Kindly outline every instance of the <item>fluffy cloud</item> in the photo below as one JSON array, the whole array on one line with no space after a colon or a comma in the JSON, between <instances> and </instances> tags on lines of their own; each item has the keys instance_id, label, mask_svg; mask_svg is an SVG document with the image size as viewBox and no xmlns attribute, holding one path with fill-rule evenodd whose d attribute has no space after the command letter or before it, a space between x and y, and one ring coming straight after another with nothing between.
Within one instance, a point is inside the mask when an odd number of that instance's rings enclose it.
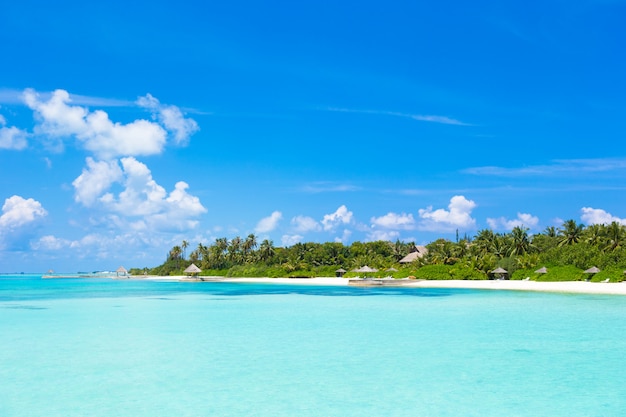
<instances>
[{"instance_id":1,"label":"fluffy cloud","mask_svg":"<svg viewBox=\"0 0 626 417\"><path fill-rule=\"evenodd\" d=\"M132 157L121 158L121 168L117 161L96 161L87 157L87 166L82 173L73 183L75 190L75 200L86 207L95 208L108 213L107 222L136 230L152 228L160 230L184 230L194 228L197 224L195 218L207 211L198 198L187 193L188 184L182 181L175 184L175 188L169 193L153 179L151 172L147 166ZM110 190L114 184L122 185L122 190L116 195ZM127 224L127 219L137 219Z\"/></svg>"},{"instance_id":2,"label":"fluffy cloud","mask_svg":"<svg viewBox=\"0 0 626 417\"><path fill-rule=\"evenodd\" d=\"M103 195L105 191L109 189L113 183L118 182L122 179L123 174L117 161L95 161L89 157L86 160L87 167L83 169L82 174L71 183L75 189L75 201L83 204L88 207L93 205L99 197Z\"/></svg>"},{"instance_id":3,"label":"fluffy cloud","mask_svg":"<svg viewBox=\"0 0 626 417\"><path fill-rule=\"evenodd\" d=\"M27 147L27 133L13 126L9 127L6 126L6 121L4 117L0 114L0 149L21 150Z\"/></svg>"},{"instance_id":4,"label":"fluffy cloud","mask_svg":"<svg viewBox=\"0 0 626 417\"><path fill-rule=\"evenodd\" d=\"M440 209L435 210L431 207L424 209L420 209L418 213L421 220L418 227L420 230L438 232L451 232L458 228L466 230L475 228L477 222L471 216L471 212L476 206L475 202L467 199L463 196L453 196L448 206L448 210Z\"/></svg>"},{"instance_id":5,"label":"fluffy cloud","mask_svg":"<svg viewBox=\"0 0 626 417\"><path fill-rule=\"evenodd\" d=\"M292 246L302 241L305 238L301 235L294 234L296 235L283 235L281 239L281 242L283 246L287 247Z\"/></svg>"},{"instance_id":6,"label":"fluffy cloud","mask_svg":"<svg viewBox=\"0 0 626 417\"><path fill-rule=\"evenodd\" d=\"M39 202L31 198L25 199L20 196L15 195L5 200L0 217L0 249L11 247L26 247L32 230L48 213Z\"/></svg>"},{"instance_id":7,"label":"fluffy cloud","mask_svg":"<svg viewBox=\"0 0 626 417\"><path fill-rule=\"evenodd\" d=\"M323 228L325 231L329 231L333 230L342 224L349 224L352 220L353 213L347 209L346 205L341 205L335 212L330 214L324 215L322 222Z\"/></svg>"},{"instance_id":8,"label":"fluffy cloud","mask_svg":"<svg viewBox=\"0 0 626 417\"><path fill-rule=\"evenodd\" d=\"M167 141L167 131L173 132L175 143L184 143L197 129L196 121L185 119L177 107L161 105L154 97L144 98L142 107L149 108L157 114L156 119L163 124L164 128L158 123L140 119L126 124L111 121L107 113L101 110L90 111L84 107L71 104L70 94L64 90L55 90L48 100L43 100L33 89L24 91L24 101L34 112L38 123L35 128L35 133L48 137L56 138L75 137L88 150L93 153L100 159L109 159L121 156L153 155L161 153Z\"/></svg>"},{"instance_id":9,"label":"fluffy cloud","mask_svg":"<svg viewBox=\"0 0 626 417\"><path fill-rule=\"evenodd\" d=\"M367 234L367 241L394 241L400 238L400 233L396 231L390 230L375 230Z\"/></svg>"},{"instance_id":10,"label":"fluffy cloud","mask_svg":"<svg viewBox=\"0 0 626 417\"><path fill-rule=\"evenodd\" d=\"M517 213L517 219L509 220L503 217L497 218L487 218L487 222L490 228L494 230L502 229L507 230L511 230L516 227L525 227L530 229L534 229L538 225L539 221L538 217L525 213Z\"/></svg>"},{"instance_id":11,"label":"fluffy cloud","mask_svg":"<svg viewBox=\"0 0 626 417\"><path fill-rule=\"evenodd\" d=\"M282 213L278 211L274 211L271 215L260 220L257 225L255 229L255 233L266 233L275 230L279 222L282 218Z\"/></svg>"},{"instance_id":12,"label":"fluffy cloud","mask_svg":"<svg viewBox=\"0 0 626 417\"><path fill-rule=\"evenodd\" d=\"M46 216L47 212L39 202L31 198L25 199L20 196L15 195L6 199L2 209L2 215L0 215L0 228L2 229L11 231L25 226L38 220Z\"/></svg>"},{"instance_id":13,"label":"fluffy cloud","mask_svg":"<svg viewBox=\"0 0 626 417\"><path fill-rule=\"evenodd\" d=\"M294 231L302 233L307 232L314 231L318 231L322 228L317 221L310 217L306 216L297 216L292 218L291 222L292 228L293 226Z\"/></svg>"},{"instance_id":14,"label":"fluffy cloud","mask_svg":"<svg viewBox=\"0 0 626 417\"><path fill-rule=\"evenodd\" d=\"M150 94L138 99L137 104L142 107L152 110L154 118L158 120L164 125L166 129L174 134L174 138L177 144L186 144L192 134L198 131L198 124L192 119L186 119L178 107L170 105L163 105L154 97Z\"/></svg>"},{"instance_id":15,"label":"fluffy cloud","mask_svg":"<svg viewBox=\"0 0 626 417\"><path fill-rule=\"evenodd\" d=\"M72 242L68 240L60 238L51 235L47 235L40 238L36 241L31 244L31 248L35 250L54 251L65 249L71 246Z\"/></svg>"},{"instance_id":16,"label":"fluffy cloud","mask_svg":"<svg viewBox=\"0 0 626 417\"><path fill-rule=\"evenodd\" d=\"M343 232L342 236L339 236L335 237L334 241L338 243L341 243L346 244L349 240L352 234L352 231L345 229Z\"/></svg>"},{"instance_id":17,"label":"fluffy cloud","mask_svg":"<svg viewBox=\"0 0 626 417\"><path fill-rule=\"evenodd\" d=\"M612 215L604 210L600 209L596 209L589 207L585 207L581 209L582 214L581 218L585 223L589 225L594 224L609 224L613 222L617 222L621 224L626 224L626 219L622 219L618 217Z\"/></svg>"},{"instance_id":18,"label":"fluffy cloud","mask_svg":"<svg viewBox=\"0 0 626 417\"><path fill-rule=\"evenodd\" d=\"M386 229L398 229L409 230L413 229L415 225L415 221L412 214L397 214L392 212L380 217L372 217L371 222L374 227L380 227Z\"/></svg>"}]
</instances>

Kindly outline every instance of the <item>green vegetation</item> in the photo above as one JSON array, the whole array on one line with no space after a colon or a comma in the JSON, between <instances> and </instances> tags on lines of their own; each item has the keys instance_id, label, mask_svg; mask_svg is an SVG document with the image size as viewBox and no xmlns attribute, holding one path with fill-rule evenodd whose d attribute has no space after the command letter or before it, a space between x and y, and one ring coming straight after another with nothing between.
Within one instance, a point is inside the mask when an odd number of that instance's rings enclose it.
<instances>
[{"instance_id":1,"label":"green vegetation","mask_svg":"<svg viewBox=\"0 0 626 417\"><path fill-rule=\"evenodd\" d=\"M530 235L525 227L516 227L509 233L496 233L487 229L480 230L473 238L465 237L455 242L445 239L438 239L426 245L428 254L408 264L400 264L399 260L415 249L415 244L396 241L355 242L348 246L336 242L318 243L298 243L289 247L275 247L272 241L264 240L259 244L255 235L251 234L244 238L219 238L209 246L200 244L186 255L189 244L186 240L170 250L163 264L153 268L131 269L131 274L180 275L192 262L200 267L204 276L253 277L305 277L336 276L336 270L342 268L347 271L344 276L353 277L360 274L351 271L366 264L380 271L367 275L374 277L392 276L398 279L409 276L426 279L452 279L475 280L491 278L490 272L499 267L507 270L510 279L530 279L540 281L572 281L581 280L602 281L608 279L613 282L622 281L626 267L626 227L616 222L606 225L592 225L587 227L568 219L561 228L548 227L541 233ZM602 271L596 274L585 274L584 271L594 265ZM534 272L541 267L547 267L547 274Z\"/></svg>"}]
</instances>

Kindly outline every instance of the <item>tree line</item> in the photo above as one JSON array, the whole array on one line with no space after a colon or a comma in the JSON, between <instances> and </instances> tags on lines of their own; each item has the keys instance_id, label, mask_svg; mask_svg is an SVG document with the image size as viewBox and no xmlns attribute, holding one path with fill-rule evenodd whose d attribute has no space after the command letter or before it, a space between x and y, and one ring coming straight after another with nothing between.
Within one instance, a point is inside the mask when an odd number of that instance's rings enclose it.
<instances>
[{"instance_id":1,"label":"tree line","mask_svg":"<svg viewBox=\"0 0 626 417\"><path fill-rule=\"evenodd\" d=\"M291 277L334 276L337 269L351 270L367 265L379 269L379 276L391 275L397 277L411 276L428 278L483 279L490 278L490 272L499 267L504 268L512 279L532 275L534 279L551 279L583 278L580 272L594 265L604 271L595 278L607 277L614 281L622 280L626 263L626 226L616 222L586 226L569 219L559 227L548 227L540 233L530 234L528 228L519 225L506 233L497 233L489 229L479 230L473 237L465 236L454 241L441 238L427 244L428 253L407 265L398 262L417 247L414 242L389 241L355 242L348 245L338 242L316 243L312 242L300 243L287 247L276 247L271 240L266 239L258 243L256 235L250 233L247 237L219 238L207 246L201 243L191 250L187 240L173 247L167 254L165 262L157 267L131 270L133 274L178 275L192 263L200 267L205 275ZM539 276L533 272L543 266L549 267L551 274Z\"/></svg>"}]
</instances>

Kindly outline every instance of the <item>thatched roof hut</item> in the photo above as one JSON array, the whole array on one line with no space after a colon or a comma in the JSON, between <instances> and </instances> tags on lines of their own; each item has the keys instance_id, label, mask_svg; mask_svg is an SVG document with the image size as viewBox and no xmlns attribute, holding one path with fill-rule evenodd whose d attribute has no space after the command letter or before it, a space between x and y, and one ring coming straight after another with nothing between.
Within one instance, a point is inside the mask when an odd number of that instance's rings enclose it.
<instances>
[{"instance_id":1,"label":"thatched roof hut","mask_svg":"<svg viewBox=\"0 0 626 417\"><path fill-rule=\"evenodd\" d=\"M128 271L125 267L121 266L117 268L116 272L116 276L126 276L128 275Z\"/></svg>"},{"instance_id":2,"label":"thatched roof hut","mask_svg":"<svg viewBox=\"0 0 626 417\"><path fill-rule=\"evenodd\" d=\"M190 275L192 276L197 275L202 272L201 269L194 264L193 263L183 271L185 272L184 273L189 276Z\"/></svg>"},{"instance_id":3,"label":"thatched roof hut","mask_svg":"<svg viewBox=\"0 0 626 417\"><path fill-rule=\"evenodd\" d=\"M428 254L428 249L424 246L415 245L414 250L407 255L398 262L403 263L410 263L414 261L419 258L421 258L427 254Z\"/></svg>"},{"instance_id":4,"label":"thatched roof hut","mask_svg":"<svg viewBox=\"0 0 626 417\"><path fill-rule=\"evenodd\" d=\"M508 273L508 271L500 267L497 268L489 273L495 277L497 277L500 279L507 279Z\"/></svg>"},{"instance_id":5,"label":"thatched roof hut","mask_svg":"<svg viewBox=\"0 0 626 417\"><path fill-rule=\"evenodd\" d=\"M343 277L343 275L348 271L344 270L346 269L340 268L339 269L335 271L335 272L338 278L339 277Z\"/></svg>"},{"instance_id":6,"label":"thatched roof hut","mask_svg":"<svg viewBox=\"0 0 626 417\"><path fill-rule=\"evenodd\" d=\"M367 273L374 272L378 272L378 269L369 267L369 266L366 265L362 267L357 269L354 269L353 272Z\"/></svg>"}]
</instances>

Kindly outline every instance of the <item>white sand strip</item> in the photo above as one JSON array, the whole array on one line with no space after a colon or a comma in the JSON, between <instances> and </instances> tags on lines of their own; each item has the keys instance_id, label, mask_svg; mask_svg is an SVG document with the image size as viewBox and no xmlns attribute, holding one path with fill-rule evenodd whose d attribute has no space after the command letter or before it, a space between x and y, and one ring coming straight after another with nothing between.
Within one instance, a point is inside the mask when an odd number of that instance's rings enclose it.
<instances>
[{"instance_id":1,"label":"white sand strip","mask_svg":"<svg viewBox=\"0 0 626 417\"><path fill-rule=\"evenodd\" d=\"M574 282L544 282L509 280L413 280L406 282L405 286L425 288L453 288L499 290L529 291L594 294L621 295L626 295L626 282L620 283L602 283L578 281ZM258 283L265 283L303 285L347 286L349 279L332 277L302 278L226 278L214 277L223 282ZM148 276L139 278L158 281L174 281L185 280L186 276Z\"/></svg>"},{"instance_id":2,"label":"white sand strip","mask_svg":"<svg viewBox=\"0 0 626 417\"><path fill-rule=\"evenodd\" d=\"M507 280L479 280L475 281L455 280L424 280L409 284L413 287L436 288L457 288L478 289L501 290L532 291L571 293L599 294L616 295L626 295L626 283L607 283L585 282L543 282L529 281Z\"/></svg>"}]
</instances>

